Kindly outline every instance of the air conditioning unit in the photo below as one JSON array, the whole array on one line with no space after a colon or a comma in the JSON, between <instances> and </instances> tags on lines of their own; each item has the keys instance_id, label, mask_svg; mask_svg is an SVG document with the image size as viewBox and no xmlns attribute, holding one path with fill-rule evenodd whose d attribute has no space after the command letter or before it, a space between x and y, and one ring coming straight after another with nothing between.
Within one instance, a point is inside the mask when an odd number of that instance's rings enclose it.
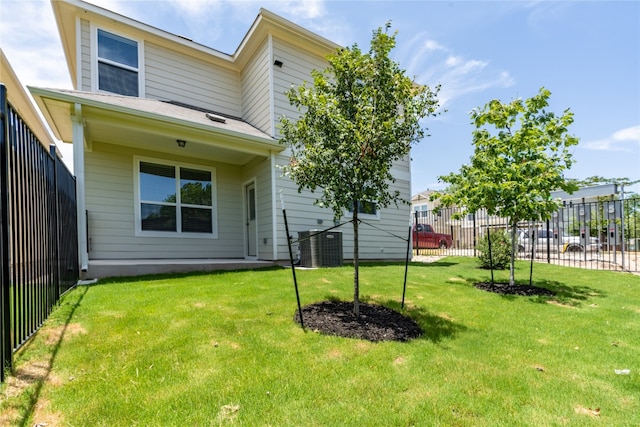
<instances>
[{"instance_id":1,"label":"air conditioning unit","mask_svg":"<svg viewBox=\"0 0 640 427\"><path fill-rule=\"evenodd\" d=\"M309 230L310 231L299 232L300 265L304 267L335 267L343 265L343 255L342 232L336 231Z\"/></svg>"}]
</instances>

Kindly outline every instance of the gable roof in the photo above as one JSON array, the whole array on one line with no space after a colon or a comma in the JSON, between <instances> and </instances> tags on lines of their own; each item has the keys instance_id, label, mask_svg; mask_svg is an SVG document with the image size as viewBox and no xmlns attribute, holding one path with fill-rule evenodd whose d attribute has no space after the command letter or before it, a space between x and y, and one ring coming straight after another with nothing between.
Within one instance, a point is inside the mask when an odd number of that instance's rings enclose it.
<instances>
[{"instance_id":1,"label":"gable roof","mask_svg":"<svg viewBox=\"0 0 640 427\"><path fill-rule=\"evenodd\" d=\"M78 59L76 54L78 33L77 18L85 16L95 22L113 22L127 26L132 33L142 39L159 43L176 50L187 52L191 55L208 62L235 70L241 70L266 37L273 36L282 38L303 50L313 52L323 57L341 46L312 32L265 9L260 9L259 14L236 50L233 54L227 54L180 36L80 0L51 0L53 10L70 74L74 87L78 89Z\"/></svg>"}]
</instances>

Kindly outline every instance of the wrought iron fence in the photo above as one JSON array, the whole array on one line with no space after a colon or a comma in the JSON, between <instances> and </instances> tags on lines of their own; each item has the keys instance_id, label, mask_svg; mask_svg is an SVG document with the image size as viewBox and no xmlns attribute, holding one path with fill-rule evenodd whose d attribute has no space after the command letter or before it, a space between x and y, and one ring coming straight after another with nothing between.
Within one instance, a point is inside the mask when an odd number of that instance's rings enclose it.
<instances>
[{"instance_id":1,"label":"wrought iron fence","mask_svg":"<svg viewBox=\"0 0 640 427\"><path fill-rule=\"evenodd\" d=\"M2 265L2 273L0 285L0 332L2 336L0 380L4 380L5 371L12 368L13 353L23 345L43 323L62 294L74 286L79 278L77 243L77 224L75 179L58 157L53 146L50 152L42 145L19 115L7 101L6 87L0 84L0 156L1 196L0 261Z\"/></svg>"},{"instance_id":2,"label":"wrought iron fence","mask_svg":"<svg viewBox=\"0 0 640 427\"><path fill-rule=\"evenodd\" d=\"M588 203L567 203L562 207L547 221L533 221L519 223L516 232L517 254L519 258L535 260L580 268L640 272L640 200L637 196L620 200L604 200ZM489 215L484 210L471 214L460 216L458 208L444 208L438 211L414 211L413 223L420 225L420 230L429 230L437 235L447 235L451 242L443 245L428 244L429 235L414 232L414 255L446 255L477 256L479 242L489 233L502 232L511 233L506 219ZM446 241L445 237L439 237L439 241Z\"/></svg>"}]
</instances>

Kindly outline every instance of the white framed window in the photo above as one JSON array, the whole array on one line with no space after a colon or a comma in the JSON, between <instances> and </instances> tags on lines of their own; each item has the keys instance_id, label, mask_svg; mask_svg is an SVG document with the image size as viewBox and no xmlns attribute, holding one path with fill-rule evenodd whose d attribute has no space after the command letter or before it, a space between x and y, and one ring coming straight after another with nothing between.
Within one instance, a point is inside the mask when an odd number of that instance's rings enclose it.
<instances>
[{"instance_id":1,"label":"white framed window","mask_svg":"<svg viewBox=\"0 0 640 427\"><path fill-rule=\"evenodd\" d=\"M376 219L380 219L380 214L376 203L371 201L359 201L358 204L358 217L361 218ZM353 215L353 209L349 209L349 215Z\"/></svg>"},{"instance_id":2,"label":"white framed window","mask_svg":"<svg viewBox=\"0 0 640 427\"><path fill-rule=\"evenodd\" d=\"M142 51L141 44L137 41L100 28L95 28L94 35L93 73L94 90L108 92L123 95L140 97L144 96L142 81Z\"/></svg>"},{"instance_id":3,"label":"white framed window","mask_svg":"<svg viewBox=\"0 0 640 427\"><path fill-rule=\"evenodd\" d=\"M136 157L134 161L134 187L136 232L138 236L217 238L216 191L216 169L195 165L173 163L165 160Z\"/></svg>"}]
</instances>

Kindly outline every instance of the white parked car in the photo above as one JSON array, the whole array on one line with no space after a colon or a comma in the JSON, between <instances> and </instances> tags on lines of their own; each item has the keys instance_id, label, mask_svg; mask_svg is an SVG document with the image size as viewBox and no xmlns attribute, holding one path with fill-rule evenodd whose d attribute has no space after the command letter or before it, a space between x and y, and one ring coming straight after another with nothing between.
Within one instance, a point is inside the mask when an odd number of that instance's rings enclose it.
<instances>
[{"instance_id":1,"label":"white parked car","mask_svg":"<svg viewBox=\"0 0 640 427\"><path fill-rule=\"evenodd\" d=\"M553 231L545 229L538 229L534 230L528 229L520 229L518 235L518 252L530 253L533 245L535 245L535 252L546 252L548 247L551 252L584 252L585 248L589 252L598 252L600 248L599 239L595 237L590 237L589 242L586 246L582 243L579 236L572 236L564 235L560 238L554 240ZM531 232L534 236L529 236Z\"/></svg>"}]
</instances>

